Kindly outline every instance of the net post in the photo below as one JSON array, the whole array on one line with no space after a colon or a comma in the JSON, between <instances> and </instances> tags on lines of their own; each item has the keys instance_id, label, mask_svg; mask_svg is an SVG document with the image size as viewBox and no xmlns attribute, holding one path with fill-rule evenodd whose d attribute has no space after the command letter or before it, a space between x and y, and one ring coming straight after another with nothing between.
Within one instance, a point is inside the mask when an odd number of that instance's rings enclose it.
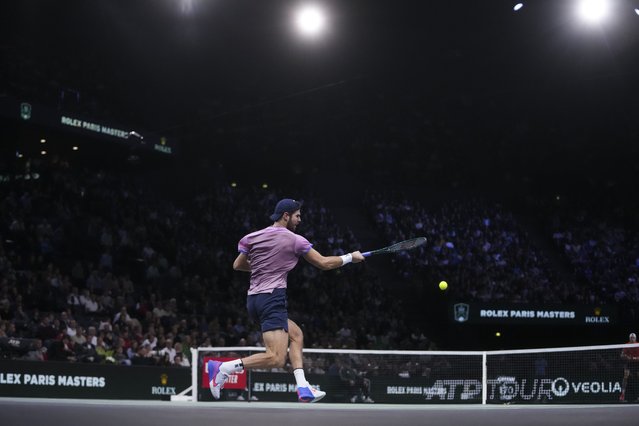
<instances>
[{"instance_id":1,"label":"net post","mask_svg":"<svg viewBox=\"0 0 639 426\"><path fill-rule=\"evenodd\" d=\"M198 376L197 374L198 370L199 348L195 347L197 348L192 348L191 352L192 358L191 368L192 368L191 372L192 384L192 402L197 403L198 401Z\"/></svg>"},{"instance_id":2,"label":"net post","mask_svg":"<svg viewBox=\"0 0 639 426\"><path fill-rule=\"evenodd\" d=\"M482 354L482 405L485 405L487 402L487 352L484 351Z\"/></svg>"},{"instance_id":3,"label":"net post","mask_svg":"<svg viewBox=\"0 0 639 426\"><path fill-rule=\"evenodd\" d=\"M248 382L247 380L248 391L248 395L247 402L251 403L252 393L252 370L249 369L247 372L247 376ZM249 355L247 356L251 356L252 355L252 351L249 351Z\"/></svg>"}]
</instances>

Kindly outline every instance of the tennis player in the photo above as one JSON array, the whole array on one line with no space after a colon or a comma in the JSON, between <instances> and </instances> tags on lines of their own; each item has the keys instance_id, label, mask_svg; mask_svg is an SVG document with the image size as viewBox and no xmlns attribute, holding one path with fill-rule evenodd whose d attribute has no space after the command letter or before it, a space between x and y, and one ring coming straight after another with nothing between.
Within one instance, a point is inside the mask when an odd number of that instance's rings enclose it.
<instances>
[{"instance_id":1,"label":"tennis player","mask_svg":"<svg viewBox=\"0 0 639 426\"><path fill-rule=\"evenodd\" d=\"M625 403L626 397L626 392L629 380L630 380L632 385L631 388L635 387L639 387L639 383L635 383L639 380L639 347L633 347L631 348L626 348L622 349L621 357L624 362L624 375L622 383L622 388L620 396L620 401ZM637 344L637 338L635 333L630 333L628 344ZM639 395L632 396L639 400Z\"/></svg>"},{"instance_id":2,"label":"tennis player","mask_svg":"<svg viewBox=\"0 0 639 426\"><path fill-rule=\"evenodd\" d=\"M286 364L287 350L296 380L298 398L299 402L317 402L327 394L311 386L305 378L303 367L303 333L299 326L288 318L286 289L287 285L287 275L297 264L300 256L319 269L329 270L338 268L352 262L357 263L365 260L359 250L342 256L324 256L312 248L312 244L303 237L294 233L301 220L301 203L292 199L283 199L278 202L270 219L274 221L272 226L246 235L239 241L238 248L239 254L232 265L235 270L250 272L250 283L247 299L247 307L249 316L260 324L266 351L233 361L222 362L210 360L207 365L210 388L214 398L219 399L221 390L231 374L247 369L282 368Z\"/></svg>"}]
</instances>

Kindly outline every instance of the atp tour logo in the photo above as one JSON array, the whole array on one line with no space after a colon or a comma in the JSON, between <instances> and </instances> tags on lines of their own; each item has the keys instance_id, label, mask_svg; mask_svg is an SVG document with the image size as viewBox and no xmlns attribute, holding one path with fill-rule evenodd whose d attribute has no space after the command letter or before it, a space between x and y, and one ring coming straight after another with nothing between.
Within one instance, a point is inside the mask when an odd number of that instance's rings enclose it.
<instances>
[{"instance_id":1,"label":"atp tour logo","mask_svg":"<svg viewBox=\"0 0 639 426\"><path fill-rule=\"evenodd\" d=\"M560 399L571 395L578 396L582 396L586 394L612 394L621 392L621 387L619 382L610 382L594 381L576 382L570 381L563 377L559 377L554 379L517 379L514 377L499 377L496 379L491 379L487 381L488 385L488 400L510 401L517 400L549 400Z\"/></svg>"},{"instance_id":2,"label":"atp tour logo","mask_svg":"<svg viewBox=\"0 0 639 426\"><path fill-rule=\"evenodd\" d=\"M458 303L453 306L454 310L454 317L455 321L460 322L466 322L469 318L469 305L465 303Z\"/></svg>"}]
</instances>

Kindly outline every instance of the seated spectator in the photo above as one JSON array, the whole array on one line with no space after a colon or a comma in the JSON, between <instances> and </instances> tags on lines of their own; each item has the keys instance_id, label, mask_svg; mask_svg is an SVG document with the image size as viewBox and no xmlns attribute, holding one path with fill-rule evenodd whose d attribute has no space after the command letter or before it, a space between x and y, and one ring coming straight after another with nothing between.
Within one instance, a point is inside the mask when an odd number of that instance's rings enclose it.
<instances>
[{"instance_id":1,"label":"seated spectator","mask_svg":"<svg viewBox=\"0 0 639 426\"><path fill-rule=\"evenodd\" d=\"M61 340L57 340L52 343L51 347L49 352L48 359L54 361L66 361L73 362L77 361L76 353L73 349L73 344L68 336L64 335Z\"/></svg>"}]
</instances>

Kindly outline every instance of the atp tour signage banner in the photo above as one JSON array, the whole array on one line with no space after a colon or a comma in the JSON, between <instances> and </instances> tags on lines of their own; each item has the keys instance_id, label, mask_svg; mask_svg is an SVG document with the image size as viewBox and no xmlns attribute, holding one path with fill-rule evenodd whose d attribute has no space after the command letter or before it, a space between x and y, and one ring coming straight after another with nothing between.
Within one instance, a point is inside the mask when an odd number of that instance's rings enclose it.
<instances>
[{"instance_id":1,"label":"atp tour signage banner","mask_svg":"<svg viewBox=\"0 0 639 426\"><path fill-rule=\"evenodd\" d=\"M609 403L618 402L622 388L622 376L612 378L599 375L584 376L560 376L549 378L540 378L516 376L503 376L487 379L487 403ZM377 402L390 403L482 403L482 383L480 379L464 379L446 378L434 380L425 380L418 378L402 380L386 378L373 386L372 398Z\"/></svg>"},{"instance_id":2,"label":"atp tour signage banner","mask_svg":"<svg viewBox=\"0 0 639 426\"><path fill-rule=\"evenodd\" d=\"M616 324L617 319L617 312L614 306L605 305L600 307L581 305L549 305L539 306L524 304L478 303L468 303L460 302L451 305L449 311L452 316L448 317L455 323L482 324L489 324L493 323L504 324L518 324L569 325L580 325L594 327Z\"/></svg>"},{"instance_id":3,"label":"atp tour signage banner","mask_svg":"<svg viewBox=\"0 0 639 426\"><path fill-rule=\"evenodd\" d=\"M550 378L538 378L515 376L502 376L487 380L488 385L487 403L508 403L513 402L526 403L605 403L618 402L621 394L623 375L610 376L606 377L600 374L585 374L578 376L558 376Z\"/></svg>"},{"instance_id":4,"label":"atp tour signage banner","mask_svg":"<svg viewBox=\"0 0 639 426\"><path fill-rule=\"evenodd\" d=\"M316 387L327 392L324 402L343 403L427 404L482 404L482 388L481 371L465 378L450 369L448 374L440 374L441 378L423 377L374 376L353 384L333 375L308 375L309 381ZM487 379L487 403L550 403L554 404L569 403L618 403L622 388L623 373L615 375L598 374L591 372L582 372L582 374L557 376L542 378L531 376L500 376ZM241 400L291 402L297 401L296 386L292 373L266 373L254 372L244 389L223 389L222 400ZM200 393L199 401L212 401L211 393L207 390Z\"/></svg>"},{"instance_id":5,"label":"atp tour signage banner","mask_svg":"<svg viewBox=\"0 0 639 426\"><path fill-rule=\"evenodd\" d=\"M78 398L89 399L165 399L182 391L191 385L190 368L176 368L106 365L83 363L41 362L33 361L14 361L2 360L0 364L0 397Z\"/></svg>"},{"instance_id":6,"label":"atp tour signage banner","mask_svg":"<svg viewBox=\"0 0 639 426\"><path fill-rule=\"evenodd\" d=\"M353 384L346 380L341 380L339 376L325 375L311 375L307 377L313 385L327 392L325 402L348 403L425 404L453 404L458 403L469 404L482 402L482 389L481 370L472 375L457 374L452 367L447 373L438 374L439 378L415 376L403 378L396 376L369 376L366 381L358 381ZM487 379L486 394L487 403L550 403L554 404L571 403L618 403L622 388L623 370L604 371L582 371L578 373L568 372L547 377L535 377L533 370L530 375L503 375ZM223 390L223 399L228 400L284 401L293 402L297 400L295 381L291 373L253 373L253 377L244 391L236 390ZM211 400L210 392L203 395L202 400Z\"/></svg>"}]
</instances>

